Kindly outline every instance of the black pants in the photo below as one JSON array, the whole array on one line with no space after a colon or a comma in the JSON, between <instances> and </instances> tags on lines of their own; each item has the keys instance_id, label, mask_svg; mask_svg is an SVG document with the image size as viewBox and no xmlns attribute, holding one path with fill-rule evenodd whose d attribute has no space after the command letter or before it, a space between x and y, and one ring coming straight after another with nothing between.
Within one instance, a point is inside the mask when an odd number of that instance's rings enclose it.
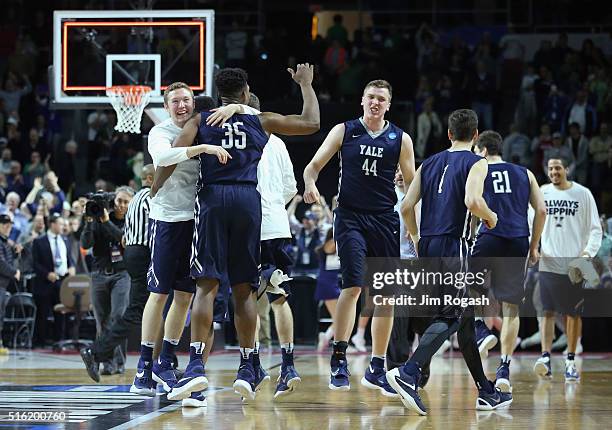
<instances>
[{"instance_id":1,"label":"black pants","mask_svg":"<svg viewBox=\"0 0 612 430\"><path fill-rule=\"evenodd\" d=\"M60 280L53 283L49 282L44 285L39 285L38 288L34 287L33 292L33 296L37 309L34 334L34 344L38 346L43 346L54 341L60 340L61 335L59 314L53 312L54 306L60 302L59 298ZM49 324L47 319L50 314L54 319L53 325Z\"/></svg>"},{"instance_id":2,"label":"black pants","mask_svg":"<svg viewBox=\"0 0 612 430\"><path fill-rule=\"evenodd\" d=\"M96 361L101 362L109 361L113 359L115 347L126 341L130 331L135 327L139 326L142 322L143 311L149 296L149 292L147 288L147 273L150 261L150 252L149 248L145 246L134 245L126 247L124 255L127 271L131 280L131 286L128 306L122 317L117 320L97 339L92 348Z\"/></svg>"},{"instance_id":3,"label":"black pants","mask_svg":"<svg viewBox=\"0 0 612 430\"><path fill-rule=\"evenodd\" d=\"M388 370L401 366L409 359L412 351L412 344L414 340L415 334L422 335L431 321L431 317L410 317L403 315L395 316L387 352L387 366Z\"/></svg>"}]
</instances>

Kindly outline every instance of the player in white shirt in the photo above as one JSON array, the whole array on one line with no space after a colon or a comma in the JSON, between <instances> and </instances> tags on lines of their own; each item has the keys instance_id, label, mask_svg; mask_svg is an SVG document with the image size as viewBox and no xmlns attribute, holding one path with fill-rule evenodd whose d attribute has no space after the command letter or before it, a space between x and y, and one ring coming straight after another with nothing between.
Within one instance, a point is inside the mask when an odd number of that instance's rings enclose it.
<instances>
[{"instance_id":1,"label":"player in white shirt","mask_svg":"<svg viewBox=\"0 0 612 430\"><path fill-rule=\"evenodd\" d=\"M602 230L595 201L590 191L582 185L567 179L568 169L566 160L552 158L548 162L548 173L551 183L541 187L547 209L547 215L541 240L541 255L539 267L540 294L544 312L541 325L542 341L542 355L536 362L534 368L535 373L543 377L552 378L550 355L554 332L555 312L566 316L566 331L568 342L568 351L565 369L565 378L567 382L577 381L580 377L575 365L574 358L577 342L582 330L581 312L583 303L582 285L572 283L568 275L568 262L579 257L595 257L602 240Z\"/></svg>"},{"instance_id":2,"label":"player in white shirt","mask_svg":"<svg viewBox=\"0 0 612 430\"><path fill-rule=\"evenodd\" d=\"M164 107L171 116L152 128L148 137L148 148L155 168L177 164L176 168L164 185L151 200L150 209L149 235L151 242L151 262L147 276L148 287L150 295L144 310L142 322L141 355L137 368L137 373L130 391L134 393L155 396L157 382L161 383L167 393L177 381L172 366L174 350L181 337L188 309L195 291L195 282L190 276L190 257L194 220L195 186L199 170L199 161L190 159L203 152L216 155L222 163L227 162L228 153L222 148L208 145L199 145L188 148L173 148L172 143L179 134L186 121L192 116L194 108L194 94L186 84L178 82L168 86L164 93ZM163 319L162 315L170 290L174 290L174 296L164 326L164 340L159 358L154 364L152 359L153 349Z\"/></svg>"},{"instance_id":3,"label":"player in white shirt","mask_svg":"<svg viewBox=\"0 0 612 430\"><path fill-rule=\"evenodd\" d=\"M257 170L258 190L261 195L262 214L261 235L261 263L262 267L261 282L258 298L266 292L275 317L275 323L282 354L282 362L275 392L274 398L292 393L301 380L294 367L293 354L293 315L286 298L290 293L287 281L292 279L287 276L293 261L285 249L292 238L286 206L297 193L296 181L294 175L293 166L284 142L272 133L264 149ZM259 364L259 342L255 344L254 365L259 385L270 377ZM259 111L259 100L252 92L249 106ZM256 339L259 331L259 323L257 324Z\"/></svg>"}]
</instances>

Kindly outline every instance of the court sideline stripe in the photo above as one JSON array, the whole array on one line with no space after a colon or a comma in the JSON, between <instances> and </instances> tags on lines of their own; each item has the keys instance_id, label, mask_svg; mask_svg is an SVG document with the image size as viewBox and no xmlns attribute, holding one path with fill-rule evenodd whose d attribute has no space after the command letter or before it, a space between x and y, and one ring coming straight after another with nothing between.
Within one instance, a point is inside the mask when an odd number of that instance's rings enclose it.
<instances>
[{"instance_id":1,"label":"court sideline stripe","mask_svg":"<svg viewBox=\"0 0 612 430\"><path fill-rule=\"evenodd\" d=\"M142 416L123 424L111 428L111 430L124 430L133 428L160 416L168 412L172 412L182 407L182 402L179 402L172 404L165 407Z\"/></svg>"}]
</instances>

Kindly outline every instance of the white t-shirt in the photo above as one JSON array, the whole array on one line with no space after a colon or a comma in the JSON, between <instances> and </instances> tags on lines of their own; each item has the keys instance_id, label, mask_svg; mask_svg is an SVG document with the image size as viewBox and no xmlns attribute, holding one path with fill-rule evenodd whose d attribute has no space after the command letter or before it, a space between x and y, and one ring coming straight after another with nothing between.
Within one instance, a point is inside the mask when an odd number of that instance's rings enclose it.
<instances>
[{"instance_id":1,"label":"white t-shirt","mask_svg":"<svg viewBox=\"0 0 612 430\"><path fill-rule=\"evenodd\" d=\"M270 135L268 142L264 148L257 172L258 184L257 188L261 195L262 212L261 241L279 238L291 238L289 222L285 206L297 193L296 181L294 175L293 166L285 145L281 139L274 135Z\"/></svg>"},{"instance_id":2,"label":"white t-shirt","mask_svg":"<svg viewBox=\"0 0 612 430\"><path fill-rule=\"evenodd\" d=\"M602 239L602 232L596 204L590 190L575 182L571 182L572 186L566 190L561 190L551 184L547 184L541 187L548 212L541 240L541 258L539 267L540 271L562 274L568 274L568 265L571 260L578 257L585 251L591 257L596 255L601 245Z\"/></svg>"},{"instance_id":3,"label":"white t-shirt","mask_svg":"<svg viewBox=\"0 0 612 430\"><path fill-rule=\"evenodd\" d=\"M180 134L181 129L173 123L171 117L152 127L148 137L148 150L151 155L155 169L159 166L178 165L172 174L166 181L163 186L151 200L149 217L158 221L171 222L177 222L190 220L194 219L194 211L197 179L199 174L199 160L187 158L187 148L172 148L173 140Z\"/></svg>"}]
</instances>

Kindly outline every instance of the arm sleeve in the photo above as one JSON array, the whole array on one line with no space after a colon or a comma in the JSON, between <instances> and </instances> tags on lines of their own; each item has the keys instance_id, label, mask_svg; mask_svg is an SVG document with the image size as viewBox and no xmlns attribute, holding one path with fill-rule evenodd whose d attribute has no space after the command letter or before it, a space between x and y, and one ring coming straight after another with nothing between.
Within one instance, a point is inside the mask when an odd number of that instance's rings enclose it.
<instances>
[{"instance_id":1,"label":"arm sleeve","mask_svg":"<svg viewBox=\"0 0 612 430\"><path fill-rule=\"evenodd\" d=\"M588 209L585 228L584 235L588 237L588 241L584 250L590 257L594 257L600 249L602 241L603 234L595 200L591 192L587 189L585 189L585 196L584 203Z\"/></svg>"},{"instance_id":2,"label":"arm sleeve","mask_svg":"<svg viewBox=\"0 0 612 430\"><path fill-rule=\"evenodd\" d=\"M161 167L174 165L179 163L188 159L187 154L187 148L173 148L172 145L173 140L171 136L165 135L158 130L152 129L148 137L148 150L152 158L155 167Z\"/></svg>"},{"instance_id":3,"label":"arm sleeve","mask_svg":"<svg viewBox=\"0 0 612 430\"><path fill-rule=\"evenodd\" d=\"M16 269L10 266L4 259L0 258L0 276L3 276L8 278L12 278L15 276L16 270Z\"/></svg>"},{"instance_id":4,"label":"arm sleeve","mask_svg":"<svg viewBox=\"0 0 612 430\"><path fill-rule=\"evenodd\" d=\"M108 222L100 223L100 228L102 233L116 241L119 242L121 241L124 232L111 221L109 220Z\"/></svg>"}]
</instances>

